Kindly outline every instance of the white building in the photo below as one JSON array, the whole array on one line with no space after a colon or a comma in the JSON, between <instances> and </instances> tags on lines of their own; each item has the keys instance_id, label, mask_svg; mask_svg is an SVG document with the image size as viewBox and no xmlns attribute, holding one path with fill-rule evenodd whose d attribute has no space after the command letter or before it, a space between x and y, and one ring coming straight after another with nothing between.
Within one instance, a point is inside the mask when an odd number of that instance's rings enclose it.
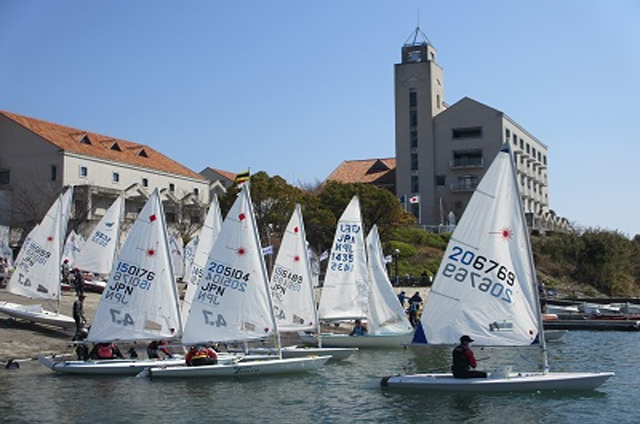
<instances>
[{"instance_id":1,"label":"white building","mask_svg":"<svg viewBox=\"0 0 640 424\"><path fill-rule=\"evenodd\" d=\"M510 144L516 162L525 211L533 229L546 230L560 230L568 228L567 221L557 217L549 210L548 185L548 150L546 145L503 112L466 97L451 105L445 104L445 84L444 71L438 64L436 51L418 27L410 39L402 48L402 61L395 65L396 193L400 198L413 199L405 205L423 226L436 227L449 224L462 214L474 190L504 142Z\"/></svg>"},{"instance_id":2,"label":"white building","mask_svg":"<svg viewBox=\"0 0 640 424\"><path fill-rule=\"evenodd\" d=\"M0 111L0 188L6 196L0 196L4 201L0 208L9 212L11 227L28 231L37 223L59 193L68 185L74 185L74 202L70 227L85 233L100 219L118 195L124 192L126 218L133 221L155 187L161 191L168 224L197 224L201 221L209 201L209 184L205 178L148 146L116 138L23 116L8 112Z\"/></svg>"}]
</instances>

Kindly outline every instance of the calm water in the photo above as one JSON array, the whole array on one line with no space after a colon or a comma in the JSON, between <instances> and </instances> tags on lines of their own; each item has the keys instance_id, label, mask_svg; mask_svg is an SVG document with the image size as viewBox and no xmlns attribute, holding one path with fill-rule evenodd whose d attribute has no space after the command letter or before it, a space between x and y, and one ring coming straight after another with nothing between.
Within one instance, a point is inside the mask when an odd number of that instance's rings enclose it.
<instances>
[{"instance_id":1,"label":"calm water","mask_svg":"<svg viewBox=\"0 0 640 424\"><path fill-rule=\"evenodd\" d=\"M131 377L86 377L54 374L35 362L23 363L19 371L0 370L0 421L9 423L104 422L125 423L134 422L175 423L199 422L242 423L349 423L356 422L441 423L454 422L477 423L637 423L640 403L636 396L640 383L640 333L614 332L575 332L565 334L563 341L549 343L550 361L554 371L613 371L617 374L597 391L565 394L499 394L489 395L431 394L383 389L379 386L380 377L400 372L433 371L448 366L449 350L377 350L361 351L346 361L328 364L319 372L281 377L253 377L246 379L214 381L199 379L172 381L154 381ZM493 369L504 352L476 349L476 357L491 356L486 365ZM510 360L520 370L533 369L527 351Z\"/></svg>"}]
</instances>

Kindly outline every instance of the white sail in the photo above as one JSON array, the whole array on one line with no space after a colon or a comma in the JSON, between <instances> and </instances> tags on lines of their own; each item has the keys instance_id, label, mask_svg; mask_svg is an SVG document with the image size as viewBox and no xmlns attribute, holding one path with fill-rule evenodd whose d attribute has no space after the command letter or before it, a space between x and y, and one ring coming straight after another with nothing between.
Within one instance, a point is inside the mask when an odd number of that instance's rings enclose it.
<instances>
[{"instance_id":1,"label":"white sail","mask_svg":"<svg viewBox=\"0 0 640 424\"><path fill-rule=\"evenodd\" d=\"M186 319L194 296L203 273L204 268L207 263L207 260L222 226L222 216L217 196L214 196L198 238L196 249L192 260L190 266L186 267L185 273L187 286L182 305L182 318L183 324L186 324Z\"/></svg>"},{"instance_id":2,"label":"white sail","mask_svg":"<svg viewBox=\"0 0 640 424\"><path fill-rule=\"evenodd\" d=\"M456 344L462 334L469 334L477 345L510 346L537 344L540 338L539 319L540 310L536 299L535 282L527 232L510 152L507 148L499 153L479 184L451 238L436 276L414 338L415 344Z\"/></svg>"},{"instance_id":3,"label":"white sail","mask_svg":"<svg viewBox=\"0 0 640 424\"><path fill-rule=\"evenodd\" d=\"M163 207L156 188L138 216L116 260L101 298L87 339L93 342L123 340L150 340L178 338L181 332L181 326L176 285L173 276Z\"/></svg>"},{"instance_id":4,"label":"white sail","mask_svg":"<svg viewBox=\"0 0 640 424\"><path fill-rule=\"evenodd\" d=\"M64 245L62 256L62 261L67 260L69 261L69 265L73 264L84 243L84 239L78 234L73 230L71 230L68 235Z\"/></svg>"},{"instance_id":5,"label":"white sail","mask_svg":"<svg viewBox=\"0 0 640 424\"><path fill-rule=\"evenodd\" d=\"M184 257L184 244L182 238L179 234L172 234L169 239L169 243L172 262L174 273L174 278L183 278L185 274L184 273L185 264Z\"/></svg>"},{"instance_id":6,"label":"white sail","mask_svg":"<svg viewBox=\"0 0 640 424\"><path fill-rule=\"evenodd\" d=\"M193 263L196 251L199 241L201 229L198 229L185 246L184 251L185 276L188 276Z\"/></svg>"},{"instance_id":7,"label":"white sail","mask_svg":"<svg viewBox=\"0 0 640 424\"><path fill-rule=\"evenodd\" d=\"M368 263L370 274L370 281L368 303L368 332L372 335L401 334L413 333L414 330L409 321L404 310L397 297L389 280L384 261L384 257L376 224L370 231L366 240L368 257Z\"/></svg>"},{"instance_id":8,"label":"white sail","mask_svg":"<svg viewBox=\"0 0 640 424\"><path fill-rule=\"evenodd\" d=\"M122 213L123 209L123 196L119 196L113 203L88 237L75 259L73 265L84 271L88 271L98 274L108 274L112 269L119 238Z\"/></svg>"},{"instance_id":9,"label":"white sail","mask_svg":"<svg viewBox=\"0 0 640 424\"><path fill-rule=\"evenodd\" d=\"M359 201L357 196L354 196L343 213L338 223L328 263L319 306L319 317L323 320L333 320L365 318L367 313L368 280L364 234Z\"/></svg>"},{"instance_id":10,"label":"white sail","mask_svg":"<svg viewBox=\"0 0 640 424\"><path fill-rule=\"evenodd\" d=\"M275 316L280 331L289 331L312 330L318 328L317 316L309 261L307 251L306 235L300 205L297 204L284 233L271 276L270 284Z\"/></svg>"},{"instance_id":11,"label":"white sail","mask_svg":"<svg viewBox=\"0 0 640 424\"><path fill-rule=\"evenodd\" d=\"M47 212L43 219L27 236L15 262L15 268L7 287L10 292L27 297L52 300L60 298L60 283L61 261L65 229L67 224L63 221L68 218L73 189L71 187L61 194Z\"/></svg>"},{"instance_id":12,"label":"white sail","mask_svg":"<svg viewBox=\"0 0 640 424\"><path fill-rule=\"evenodd\" d=\"M249 186L245 184L224 221L217 239L211 251L191 305L184 331L183 340L184 344L194 344L214 341L218 342L261 339L278 333L272 309L268 280L249 192Z\"/></svg>"}]
</instances>

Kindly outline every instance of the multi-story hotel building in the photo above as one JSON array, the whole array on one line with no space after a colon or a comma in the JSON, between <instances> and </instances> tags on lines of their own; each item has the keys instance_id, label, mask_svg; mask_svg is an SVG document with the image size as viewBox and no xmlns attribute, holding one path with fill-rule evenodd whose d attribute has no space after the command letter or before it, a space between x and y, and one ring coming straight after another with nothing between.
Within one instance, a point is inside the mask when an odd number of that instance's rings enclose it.
<instances>
[{"instance_id":1,"label":"multi-story hotel building","mask_svg":"<svg viewBox=\"0 0 640 424\"><path fill-rule=\"evenodd\" d=\"M545 230L567 228L566 220L558 218L549 210L548 185L548 147L503 112L466 97L451 105L445 104L445 81L443 68L438 64L436 50L418 27L408 42L403 45L401 62L395 65L396 193L400 199L406 199L405 208L415 215L419 223L425 226L437 226L451 224L462 214L474 190L503 143L510 143L516 163L521 192L530 226L534 229Z\"/></svg>"}]
</instances>

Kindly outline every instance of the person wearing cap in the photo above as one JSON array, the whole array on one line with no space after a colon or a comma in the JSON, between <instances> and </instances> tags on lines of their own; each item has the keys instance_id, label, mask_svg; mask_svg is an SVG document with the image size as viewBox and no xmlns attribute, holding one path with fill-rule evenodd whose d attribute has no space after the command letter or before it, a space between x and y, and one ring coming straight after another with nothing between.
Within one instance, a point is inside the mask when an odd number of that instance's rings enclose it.
<instances>
[{"instance_id":1,"label":"person wearing cap","mask_svg":"<svg viewBox=\"0 0 640 424\"><path fill-rule=\"evenodd\" d=\"M477 366L477 362L469 344L474 341L469 335L463 335L460 339L460 344L454 349L452 354L453 358L452 372L455 378L486 378L487 374L486 372L474 370Z\"/></svg>"}]
</instances>

